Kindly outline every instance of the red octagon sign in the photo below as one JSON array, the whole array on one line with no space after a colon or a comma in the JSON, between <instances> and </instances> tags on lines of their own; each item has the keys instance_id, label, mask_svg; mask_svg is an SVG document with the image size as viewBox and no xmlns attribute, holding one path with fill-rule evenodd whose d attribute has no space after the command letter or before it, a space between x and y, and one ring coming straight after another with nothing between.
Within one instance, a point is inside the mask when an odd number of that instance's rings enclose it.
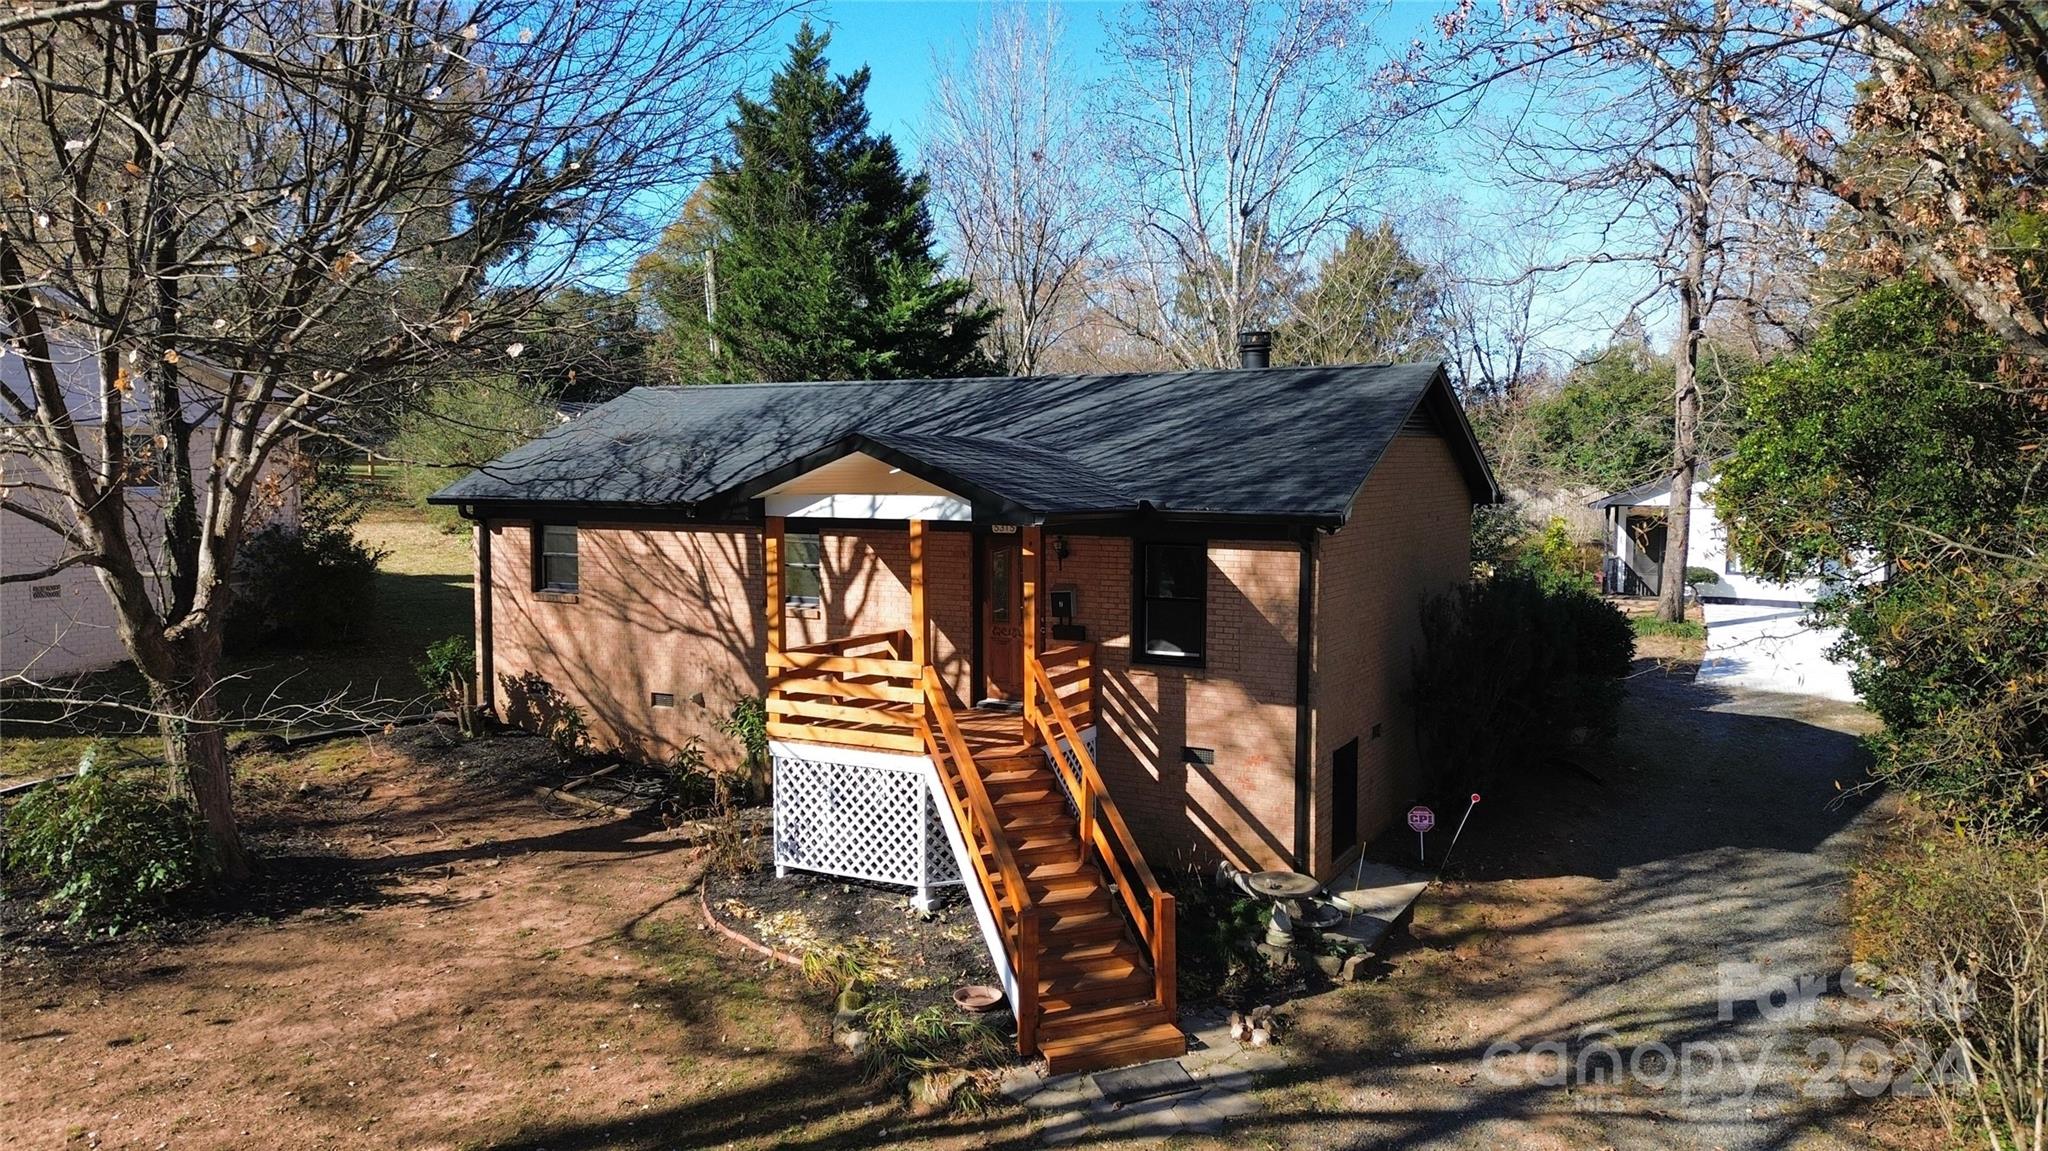
<instances>
[{"instance_id":1,"label":"red octagon sign","mask_svg":"<svg viewBox=\"0 0 2048 1151\"><path fill-rule=\"evenodd\" d=\"M1409 828L1418 833L1425 833L1433 829L1435 822L1434 813L1429 807L1418 805L1409 810L1406 817Z\"/></svg>"}]
</instances>

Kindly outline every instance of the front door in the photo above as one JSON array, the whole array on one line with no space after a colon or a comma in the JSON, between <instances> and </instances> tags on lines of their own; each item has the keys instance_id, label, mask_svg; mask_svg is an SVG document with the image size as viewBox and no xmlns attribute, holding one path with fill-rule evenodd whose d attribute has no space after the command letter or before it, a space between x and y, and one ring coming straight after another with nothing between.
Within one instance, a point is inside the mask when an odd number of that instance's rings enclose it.
<instances>
[{"instance_id":1,"label":"front door","mask_svg":"<svg viewBox=\"0 0 2048 1151\"><path fill-rule=\"evenodd\" d=\"M978 609L986 695L992 698L1006 700L1021 699L1023 664L1021 543L1017 535L981 535L979 553L982 599Z\"/></svg>"}]
</instances>

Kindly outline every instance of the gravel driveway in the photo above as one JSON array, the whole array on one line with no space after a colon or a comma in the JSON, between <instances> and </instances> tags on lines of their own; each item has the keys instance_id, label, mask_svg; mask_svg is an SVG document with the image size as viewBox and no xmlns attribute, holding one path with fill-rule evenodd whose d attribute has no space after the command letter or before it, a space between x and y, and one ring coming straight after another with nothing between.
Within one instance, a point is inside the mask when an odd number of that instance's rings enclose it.
<instances>
[{"instance_id":1,"label":"gravel driveway","mask_svg":"<svg viewBox=\"0 0 2048 1151\"><path fill-rule=\"evenodd\" d=\"M1391 947L1384 979L1303 1002L1296 1045L1308 1058L1269 1091L1270 1106L1247 1133L1287 1147L1814 1148L1911 1144L1924 1134L1925 1111L1880 1097L1896 1071L1863 1004L1838 989L1846 954L1843 893L1855 847L1881 817L1869 793L1854 793L1865 767L1857 736L1873 723L1860 709L1830 701L1696 686L1685 665L1667 670L1645 662L1632 682L1623 738L1590 771L1552 770L1481 806L1459 850L1458 878L1426 893L1408 932ZM1861 1037L1862 1072L1830 1063Z\"/></svg>"}]
</instances>

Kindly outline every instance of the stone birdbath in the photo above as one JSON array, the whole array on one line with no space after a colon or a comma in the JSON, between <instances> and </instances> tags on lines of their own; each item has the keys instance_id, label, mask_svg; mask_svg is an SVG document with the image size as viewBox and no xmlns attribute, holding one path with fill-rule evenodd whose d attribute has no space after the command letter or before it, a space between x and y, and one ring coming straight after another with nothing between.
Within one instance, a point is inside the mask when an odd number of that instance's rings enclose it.
<instances>
[{"instance_id":1,"label":"stone birdbath","mask_svg":"<svg viewBox=\"0 0 2048 1151\"><path fill-rule=\"evenodd\" d=\"M1266 944L1278 948L1291 947L1294 942L1297 925L1306 925L1308 918L1303 902L1319 893L1322 885L1311 876L1286 870L1269 870L1255 873L1244 878L1245 887L1256 895L1272 901L1274 905L1266 935Z\"/></svg>"}]
</instances>

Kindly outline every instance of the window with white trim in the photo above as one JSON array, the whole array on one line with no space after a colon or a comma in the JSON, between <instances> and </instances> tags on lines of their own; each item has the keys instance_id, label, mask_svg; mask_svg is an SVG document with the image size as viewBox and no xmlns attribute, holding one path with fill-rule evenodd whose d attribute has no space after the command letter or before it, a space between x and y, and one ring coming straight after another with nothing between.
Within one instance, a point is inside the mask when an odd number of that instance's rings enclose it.
<instances>
[{"instance_id":1,"label":"window with white trim","mask_svg":"<svg viewBox=\"0 0 2048 1151\"><path fill-rule=\"evenodd\" d=\"M556 592L577 592L580 585L579 549L579 532L576 525L545 524L536 526L536 590Z\"/></svg>"}]
</instances>

